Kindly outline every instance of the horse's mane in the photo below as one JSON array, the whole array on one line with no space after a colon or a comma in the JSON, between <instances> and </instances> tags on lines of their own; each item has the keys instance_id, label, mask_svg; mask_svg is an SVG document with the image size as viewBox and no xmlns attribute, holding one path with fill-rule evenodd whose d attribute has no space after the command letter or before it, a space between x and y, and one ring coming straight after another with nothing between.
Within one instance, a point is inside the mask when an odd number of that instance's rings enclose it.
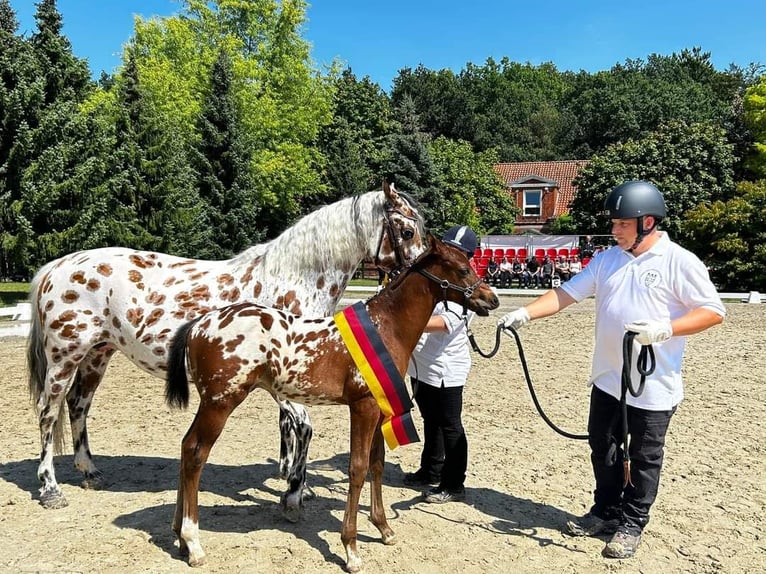
<instances>
[{"instance_id":1,"label":"horse's mane","mask_svg":"<svg viewBox=\"0 0 766 574\"><path fill-rule=\"evenodd\" d=\"M379 190L348 197L322 207L306 215L277 237L269 242L253 246L235 257L233 263L246 263L261 256L260 266L266 274L282 274L289 268L312 269L319 270L338 267L343 264L355 265L374 249L379 239L384 207L386 201L383 192Z\"/></svg>"}]
</instances>

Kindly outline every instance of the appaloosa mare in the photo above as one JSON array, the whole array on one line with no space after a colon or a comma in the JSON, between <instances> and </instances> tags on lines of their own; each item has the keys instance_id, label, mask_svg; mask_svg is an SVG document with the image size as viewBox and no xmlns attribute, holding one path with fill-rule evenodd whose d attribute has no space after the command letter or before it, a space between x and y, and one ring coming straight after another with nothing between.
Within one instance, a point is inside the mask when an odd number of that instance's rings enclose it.
<instances>
[{"instance_id":1,"label":"appaloosa mare","mask_svg":"<svg viewBox=\"0 0 766 574\"><path fill-rule=\"evenodd\" d=\"M426 249L424 224L414 204L385 182L384 189L347 198L308 214L274 240L253 247L226 261L202 261L122 248L102 248L70 254L45 265L34 278L30 295L33 307L31 331L28 348L29 388L38 410L42 446L38 475L42 483L40 501L45 508L60 508L68 504L54 476L53 453L63 448L63 403L67 399L76 466L85 475L85 487L99 487L102 477L91 457L86 421L92 400L112 355L119 350L144 371L164 379L170 340L180 325L213 309L241 301L250 301L315 317L331 315L348 282L362 259L369 256L385 271L407 266ZM280 429L284 432L279 472L288 478L288 490L283 496L283 507L291 521L298 518L305 477L305 460L312 429L304 407L280 402Z\"/></svg>"},{"instance_id":2,"label":"appaloosa mare","mask_svg":"<svg viewBox=\"0 0 766 574\"><path fill-rule=\"evenodd\" d=\"M350 483L343 522L341 538L347 554L346 569L354 573L362 567L357 550L357 511L361 488L369 470L371 474L371 520L379 530L385 544L394 544L394 533L387 523L383 506L381 482L384 465L385 451L381 429L382 411L345 344L336 318L307 318L250 303L240 303L213 311L181 327L171 346L166 392L167 402L172 406L189 406L189 386L186 371L200 393L200 403L194 421L183 439L178 494L173 524L182 552L188 552L190 566L203 564L205 556L199 540L198 488L202 469L231 412L256 388L263 388L278 400L288 399L308 404L348 404L351 420L349 477ZM430 249L382 291L366 303L367 322L375 326L400 378L404 376L409 358L437 302L444 299L457 302L483 316L499 305L496 295L475 273L463 252L429 236Z\"/></svg>"}]
</instances>

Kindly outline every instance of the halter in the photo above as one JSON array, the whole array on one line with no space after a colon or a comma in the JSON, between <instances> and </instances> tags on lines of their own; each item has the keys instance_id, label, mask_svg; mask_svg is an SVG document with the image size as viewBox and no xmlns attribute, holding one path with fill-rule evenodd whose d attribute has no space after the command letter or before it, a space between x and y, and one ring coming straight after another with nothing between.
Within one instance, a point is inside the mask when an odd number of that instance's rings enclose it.
<instances>
[{"instance_id":1,"label":"halter","mask_svg":"<svg viewBox=\"0 0 766 574\"><path fill-rule=\"evenodd\" d=\"M381 250L385 233L387 232L396 258L397 268L392 271L394 273L399 271L403 268L409 268L415 261L406 260L395 237L395 231L391 217L391 213L397 213L403 217L414 222L418 221L417 217L407 214L401 208L388 205L384 209L384 223L381 227L381 232L374 260L376 267L379 267L380 257ZM412 239L412 237L402 237L406 240Z\"/></svg>"},{"instance_id":2,"label":"halter","mask_svg":"<svg viewBox=\"0 0 766 574\"><path fill-rule=\"evenodd\" d=\"M450 289L463 293L463 305L462 317L465 322L468 310L467 305L477 287L481 285L484 281L481 278L475 283L468 287L464 287L451 283L447 280L439 278L427 271L419 267L414 270L416 271L425 277L439 284L442 290L442 298L445 308L448 309L447 292Z\"/></svg>"}]
</instances>

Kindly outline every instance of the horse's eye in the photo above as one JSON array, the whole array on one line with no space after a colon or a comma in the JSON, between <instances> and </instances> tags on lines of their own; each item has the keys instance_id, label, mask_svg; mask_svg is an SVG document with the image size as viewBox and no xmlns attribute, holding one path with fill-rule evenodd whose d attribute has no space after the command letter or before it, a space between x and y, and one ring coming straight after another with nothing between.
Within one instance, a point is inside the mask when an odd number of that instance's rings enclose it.
<instances>
[{"instance_id":1,"label":"horse's eye","mask_svg":"<svg viewBox=\"0 0 766 574\"><path fill-rule=\"evenodd\" d=\"M410 229L406 229L401 232L401 237L405 240L409 240L413 239L414 235L414 231Z\"/></svg>"}]
</instances>

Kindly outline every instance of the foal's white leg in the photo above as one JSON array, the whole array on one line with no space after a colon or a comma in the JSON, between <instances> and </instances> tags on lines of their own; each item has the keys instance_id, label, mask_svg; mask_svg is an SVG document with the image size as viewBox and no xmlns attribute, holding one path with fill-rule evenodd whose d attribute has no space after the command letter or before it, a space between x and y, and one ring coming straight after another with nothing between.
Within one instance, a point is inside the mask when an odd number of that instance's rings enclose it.
<instances>
[{"instance_id":1,"label":"foal's white leg","mask_svg":"<svg viewBox=\"0 0 766 574\"><path fill-rule=\"evenodd\" d=\"M37 408L41 438L41 452L37 475L42 484L40 491L40 504L47 509L56 509L66 507L68 503L56 480L53 463L54 447L54 434L58 433L61 428L60 424L56 427L60 417L66 390L73 380L74 372L67 378L60 377L57 370L49 370L46 376L45 389L38 399Z\"/></svg>"}]
</instances>

